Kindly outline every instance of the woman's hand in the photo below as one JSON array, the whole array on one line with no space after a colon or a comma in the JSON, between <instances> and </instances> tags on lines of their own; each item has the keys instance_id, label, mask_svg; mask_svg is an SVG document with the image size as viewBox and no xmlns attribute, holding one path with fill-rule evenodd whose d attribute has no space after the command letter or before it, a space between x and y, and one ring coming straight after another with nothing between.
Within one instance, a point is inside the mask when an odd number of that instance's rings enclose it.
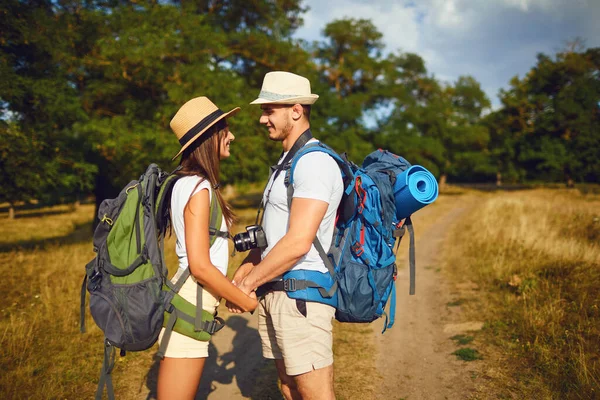
<instances>
[{"instance_id":1,"label":"woman's hand","mask_svg":"<svg viewBox=\"0 0 600 400\"><path fill-rule=\"evenodd\" d=\"M247 311L252 312L257 308L258 304L258 300L255 291L248 291L250 292L243 291L250 299L247 307L243 308L229 301L226 302L226 307L228 308L229 312L237 314L241 314ZM239 287L235 280L231 283Z\"/></svg>"}]
</instances>

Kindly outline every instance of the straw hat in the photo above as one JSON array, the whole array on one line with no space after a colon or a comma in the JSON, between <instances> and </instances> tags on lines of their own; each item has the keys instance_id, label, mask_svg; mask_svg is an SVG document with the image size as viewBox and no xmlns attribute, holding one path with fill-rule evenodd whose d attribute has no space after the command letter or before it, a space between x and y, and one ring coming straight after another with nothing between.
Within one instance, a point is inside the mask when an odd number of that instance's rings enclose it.
<instances>
[{"instance_id":1,"label":"straw hat","mask_svg":"<svg viewBox=\"0 0 600 400\"><path fill-rule=\"evenodd\" d=\"M310 105L316 102L319 96L315 94L311 94L310 84L309 80L301 76L292 73L280 71L266 73L261 90L257 99L249 104L293 104Z\"/></svg>"},{"instance_id":2,"label":"straw hat","mask_svg":"<svg viewBox=\"0 0 600 400\"><path fill-rule=\"evenodd\" d=\"M170 122L170 126L177 137L182 147L173 159L177 158L180 154L212 126L223 119L235 115L240 111L239 106L226 113L221 110L210 100L206 97L197 97L186 102L178 111Z\"/></svg>"}]
</instances>

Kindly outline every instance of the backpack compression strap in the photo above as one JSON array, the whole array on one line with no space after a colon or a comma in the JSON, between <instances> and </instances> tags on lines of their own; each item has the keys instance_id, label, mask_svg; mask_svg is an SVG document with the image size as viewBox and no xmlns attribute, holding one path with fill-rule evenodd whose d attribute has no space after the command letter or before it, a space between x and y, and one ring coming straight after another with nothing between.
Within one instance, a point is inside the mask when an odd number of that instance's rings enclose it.
<instances>
[{"instance_id":1,"label":"backpack compression strap","mask_svg":"<svg viewBox=\"0 0 600 400\"><path fill-rule=\"evenodd\" d=\"M116 351L115 347L105 338L104 345L104 358L103 363L101 369L101 373L99 382L95 397L96 400L102 400L102 396L104 391L104 387L106 386L108 400L113 400L115 399L113 386L112 381L112 371L114 367L115 363Z\"/></svg>"},{"instance_id":2,"label":"backpack compression strap","mask_svg":"<svg viewBox=\"0 0 600 400\"><path fill-rule=\"evenodd\" d=\"M398 239L396 246L396 253L404 234L406 228L408 230L410 238L409 249L409 263L410 279L409 294L414 296L415 292L415 258L416 260L415 251L415 247L414 228L412 223L411 216L406 218L404 223L402 227L394 231L393 236Z\"/></svg>"}]
</instances>

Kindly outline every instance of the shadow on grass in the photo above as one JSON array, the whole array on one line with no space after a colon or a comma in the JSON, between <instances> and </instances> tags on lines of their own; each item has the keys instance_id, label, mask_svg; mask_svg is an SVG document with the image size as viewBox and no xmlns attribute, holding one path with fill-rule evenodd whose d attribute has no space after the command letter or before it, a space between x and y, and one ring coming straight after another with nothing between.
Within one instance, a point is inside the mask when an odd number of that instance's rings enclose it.
<instances>
[{"instance_id":1,"label":"shadow on grass","mask_svg":"<svg viewBox=\"0 0 600 400\"><path fill-rule=\"evenodd\" d=\"M248 320L235 315L228 318L226 323L235 333L232 341L233 349L229 352L220 355L213 344L209 342L209 356L205 364L200 384L195 398L196 400L207 399L209 395L217 389L216 383L226 385L236 383L241 397L262 400L282 398L277 385L277 374L273 362L262 358L260 337L256 329L248 327ZM157 393L157 380L160 361L156 360L153 364L147 376L146 382L149 392L147 399L156 399Z\"/></svg>"},{"instance_id":2,"label":"shadow on grass","mask_svg":"<svg viewBox=\"0 0 600 400\"><path fill-rule=\"evenodd\" d=\"M92 222L87 222L85 223L76 225L73 231L66 235L57 237L48 238L37 240L30 240L5 243L0 243L0 253L3 253L18 249L23 250L32 250L38 248L44 248L51 245L64 245L81 243L91 241L92 237Z\"/></svg>"}]
</instances>

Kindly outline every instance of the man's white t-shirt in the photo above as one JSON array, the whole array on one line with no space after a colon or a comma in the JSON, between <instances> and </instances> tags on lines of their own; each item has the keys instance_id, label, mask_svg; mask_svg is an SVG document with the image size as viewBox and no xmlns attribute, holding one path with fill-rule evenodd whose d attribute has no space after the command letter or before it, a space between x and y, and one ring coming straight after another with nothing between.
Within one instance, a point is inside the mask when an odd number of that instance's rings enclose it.
<instances>
[{"instance_id":1,"label":"man's white t-shirt","mask_svg":"<svg viewBox=\"0 0 600 400\"><path fill-rule=\"evenodd\" d=\"M294 190L293 198L303 198L321 200L328 203L328 208L316 234L325 251L329 249L333 237L336 214L343 192L343 184L341 172L335 160L325 153L321 152L312 152L301 157L294 170L293 183ZM262 225L267 239L268 246L262 253L263 260L269 252L286 233L289 227L289 211L287 195L287 189L284 182L286 171L282 171L274 182L275 172L271 177L263 194L264 214ZM317 250L312 244L310 251L293 266L292 270L301 269L328 272ZM278 164L282 162L288 152L281 156ZM317 142L316 138L311 140L307 143Z\"/></svg>"},{"instance_id":2,"label":"man's white t-shirt","mask_svg":"<svg viewBox=\"0 0 600 400\"><path fill-rule=\"evenodd\" d=\"M179 261L179 269L184 269L188 267L188 261L186 249L185 229L184 220L184 209L193 194L194 196L202 190L208 190L209 194L209 199L212 200L212 189L209 181L198 176L186 176L178 179L173 188L171 199L171 215L173 227L176 235L176 251ZM214 244L210 248L210 260L225 276L227 272L229 252L227 238L216 237ZM225 218L223 217L220 231L226 231L227 229Z\"/></svg>"}]
</instances>

